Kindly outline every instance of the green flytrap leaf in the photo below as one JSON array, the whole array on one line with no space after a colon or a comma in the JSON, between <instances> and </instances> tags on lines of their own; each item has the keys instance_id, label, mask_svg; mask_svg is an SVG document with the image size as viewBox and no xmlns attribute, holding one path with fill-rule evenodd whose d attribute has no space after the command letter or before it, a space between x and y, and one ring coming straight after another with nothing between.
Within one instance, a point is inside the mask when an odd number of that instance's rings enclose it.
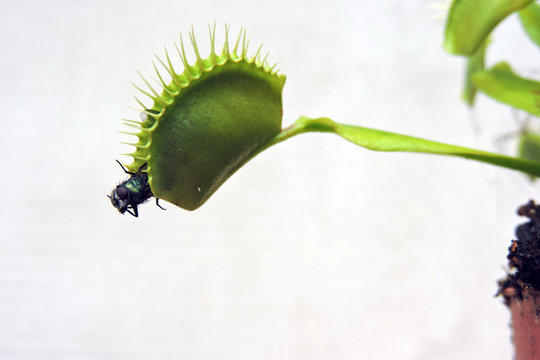
<instances>
[{"instance_id":1,"label":"green flytrap leaf","mask_svg":"<svg viewBox=\"0 0 540 360\"><path fill-rule=\"evenodd\" d=\"M540 5L534 2L519 11L519 16L522 25L525 31L529 37L536 45L540 47Z\"/></svg>"},{"instance_id":2,"label":"green flytrap leaf","mask_svg":"<svg viewBox=\"0 0 540 360\"><path fill-rule=\"evenodd\" d=\"M489 38L484 41L484 42L472 56L468 57L467 62L465 77L465 85L463 93L463 98L468 105L470 106L474 105L474 102L478 88L477 88L472 79L472 77L476 72L484 70L485 62L485 57L486 49L489 43Z\"/></svg>"},{"instance_id":3,"label":"green flytrap leaf","mask_svg":"<svg viewBox=\"0 0 540 360\"><path fill-rule=\"evenodd\" d=\"M519 135L518 145L518 149L517 153L519 157L536 162L540 162L540 134L532 130L524 129ZM538 177L530 175L530 180L534 180Z\"/></svg>"},{"instance_id":4,"label":"green flytrap leaf","mask_svg":"<svg viewBox=\"0 0 540 360\"><path fill-rule=\"evenodd\" d=\"M536 162L540 162L540 134L532 131L524 131L520 136L518 146L518 155L522 158L530 160Z\"/></svg>"},{"instance_id":5,"label":"green flytrap leaf","mask_svg":"<svg viewBox=\"0 0 540 360\"><path fill-rule=\"evenodd\" d=\"M109 196L112 203L122 214L126 212L138 217L138 205L152 197L165 200L187 210L193 210L199 207L238 169L257 154L273 145L302 133L313 132L327 132L336 134L353 143L371 150L380 151L402 151L462 157L521 171L540 177L540 163L378 130L337 123L327 118L313 118L301 117L290 127L282 129L282 91L286 77L280 74L267 61L267 56L261 56L260 46L253 56L248 55L248 42L244 30L240 32L233 49L229 48L229 29L226 25L224 49L218 53L215 49L215 27L210 29L210 55L204 59L200 56L192 30L190 38L196 58L195 65L188 64L182 40L177 48L184 69L181 73L176 71L167 51L164 60L156 58L172 79L169 83L165 82L159 71L155 68L161 89L157 91L143 78L149 90L138 89L152 100L152 105L147 108L140 100L141 121L126 120L126 125L138 129L136 133L127 133L138 137L137 143L129 144L135 147L135 151L129 155L134 159L132 163L122 167L131 177L118 185Z\"/></svg>"},{"instance_id":6,"label":"green flytrap leaf","mask_svg":"<svg viewBox=\"0 0 540 360\"><path fill-rule=\"evenodd\" d=\"M525 111L536 116L540 116L540 82L533 80L521 77L514 73L508 63L501 62L497 64L490 69L485 71L478 71L472 75L472 79L475 85L484 93L496 100Z\"/></svg>"},{"instance_id":7,"label":"green flytrap leaf","mask_svg":"<svg viewBox=\"0 0 540 360\"><path fill-rule=\"evenodd\" d=\"M475 53L498 23L499 23L511 13L518 10L531 3L534 0L454 0L451 5L448 15L446 24L444 46L449 53L470 56Z\"/></svg>"},{"instance_id":8,"label":"green flytrap leaf","mask_svg":"<svg viewBox=\"0 0 540 360\"><path fill-rule=\"evenodd\" d=\"M286 129L271 142L270 146L296 135L309 132L326 132L333 133L355 144L373 151L394 152L398 151L451 156L465 158L524 172L536 176L540 175L540 162L507 156L474 149L432 141L410 136L374 129L337 123L328 118L316 118L300 117L292 126Z\"/></svg>"}]
</instances>

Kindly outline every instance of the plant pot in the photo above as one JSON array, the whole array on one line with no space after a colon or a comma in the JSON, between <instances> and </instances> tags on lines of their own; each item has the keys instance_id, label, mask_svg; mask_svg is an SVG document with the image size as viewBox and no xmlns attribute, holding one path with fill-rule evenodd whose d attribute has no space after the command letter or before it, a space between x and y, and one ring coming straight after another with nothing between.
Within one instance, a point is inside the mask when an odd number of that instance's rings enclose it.
<instances>
[{"instance_id":1,"label":"plant pot","mask_svg":"<svg viewBox=\"0 0 540 360\"><path fill-rule=\"evenodd\" d=\"M513 240L509 250L508 258L510 268L514 271L499 282L500 288L499 293L505 298L505 304L510 308L512 320L513 340L515 351L515 360L540 360L540 354L540 233L540 207L531 201L518 209L518 214L529 218L529 222L519 225L516 229L517 240Z\"/></svg>"},{"instance_id":2,"label":"plant pot","mask_svg":"<svg viewBox=\"0 0 540 360\"><path fill-rule=\"evenodd\" d=\"M505 297L508 301L508 305L510 309L512 320L513 340L515 351L515 360L527 360L540 359L540 291L536 290L524 290L519 295L515 288L509 287L504 290L506 293ZM512 292L513 296L506 296Z\"/></svg>"}]
</instances>

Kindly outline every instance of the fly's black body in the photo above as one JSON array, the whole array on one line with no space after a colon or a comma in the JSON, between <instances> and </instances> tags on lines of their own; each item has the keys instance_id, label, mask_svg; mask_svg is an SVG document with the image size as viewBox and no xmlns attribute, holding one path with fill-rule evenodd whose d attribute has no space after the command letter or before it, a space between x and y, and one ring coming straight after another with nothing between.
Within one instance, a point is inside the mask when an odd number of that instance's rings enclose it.
<instances>
[{"instance_id":1,"label":"fly's black body","mask_svg":"<svg viewBox=\"0 0 540 360\"><path fill-rule=\"evenodd\" d=\"M148 175L142 171L146 166L146 164L142 166L136 173L130 172L125 169L120 162L117 161L125 172L130 175L130 178L119 184L108 196L110 199L113 206L122 214L127 212L136 217L138 217L138 205L143 203L153 196L148 181ZM157 206L163 209L159 204L157 198L156 201Z\"/></svg>"}]
</instances>

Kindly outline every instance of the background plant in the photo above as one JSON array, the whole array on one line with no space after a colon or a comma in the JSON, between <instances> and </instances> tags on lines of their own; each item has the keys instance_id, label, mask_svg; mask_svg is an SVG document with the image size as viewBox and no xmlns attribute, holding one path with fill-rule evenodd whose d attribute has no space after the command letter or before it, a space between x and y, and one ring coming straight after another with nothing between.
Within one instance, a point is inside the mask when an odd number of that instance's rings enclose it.
<instances>
[{"instance_id":1,"label":"background plant","mask_svg":"<svg viewBox=\"0 0 540 360\"><path fill-rule=\"evenodd\" d=\"M540 49L540 5L532 0L510 1L498 1L482 0L478 1L462 0L457 0L452 2L448 13L445 34L445 49L452 54L465 56L467 60L463 98L470 106L474 106L476 95L478 91L498 101L517 109L522 110L536 117L540 116L540 82L523 74L519 75L514 71L509 63L502 61L495 64L489 68L485 68L485 59L491 40L489 36L500 23L507 17L516 13L524 30L524 34L531 40L531 46L535 46ZM538 124L532 125L528 122L520 132L517 152L519 156L535 161L540 161L540 139L538 131Z\"/></svg>"}]
</instances>

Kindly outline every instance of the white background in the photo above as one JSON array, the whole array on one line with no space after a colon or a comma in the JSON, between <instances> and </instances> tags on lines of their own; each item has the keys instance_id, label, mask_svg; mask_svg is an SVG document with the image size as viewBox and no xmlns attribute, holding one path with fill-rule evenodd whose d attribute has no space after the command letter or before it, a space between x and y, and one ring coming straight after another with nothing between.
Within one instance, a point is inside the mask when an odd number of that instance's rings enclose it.
<instances>
[{"instance_id":1,"label":"white background","mask_svg":"<svg viewBox=\"0 0 540 360\"><path fill-rule=\"evenodd\" d=\"M284 93L284 125L292 123L299 115L328 116L337 121L389 130L467 146L493 147L494 137L515 128L509 109L481 96L473 115L460 100L463 61L442 51L442 23L433 19L442 12L431 9L428 1L213 1L0 1L0 74L2 174L0 180L2 199L0 222L0 359L511 359L509 312L494 295L497 279L503 276L506 252L516 224L515 207L537 194L519 174L463 160L415 154L373 153L328 134L306 134L269 149L241 169L200 209L190 213L164 202L167 212L150 203L140 207L140 218L119 215L105 196L125 176L114 160L132 149L118 143L129 139L119 133L122 118L136 118L131 81L141 84L135 70L151 76L152 54L160 54L193 24L201 48L207 49L207 24L217 21L219 38L225 21L231 24L233 34L246 25L254 50L261 41L288 78ZM495 33L488 63L504 58L526 72L538 65L538 57L513 16ZM482 135L474 135L471 117L479 122Z\"/></svg>"}]
</instances>

